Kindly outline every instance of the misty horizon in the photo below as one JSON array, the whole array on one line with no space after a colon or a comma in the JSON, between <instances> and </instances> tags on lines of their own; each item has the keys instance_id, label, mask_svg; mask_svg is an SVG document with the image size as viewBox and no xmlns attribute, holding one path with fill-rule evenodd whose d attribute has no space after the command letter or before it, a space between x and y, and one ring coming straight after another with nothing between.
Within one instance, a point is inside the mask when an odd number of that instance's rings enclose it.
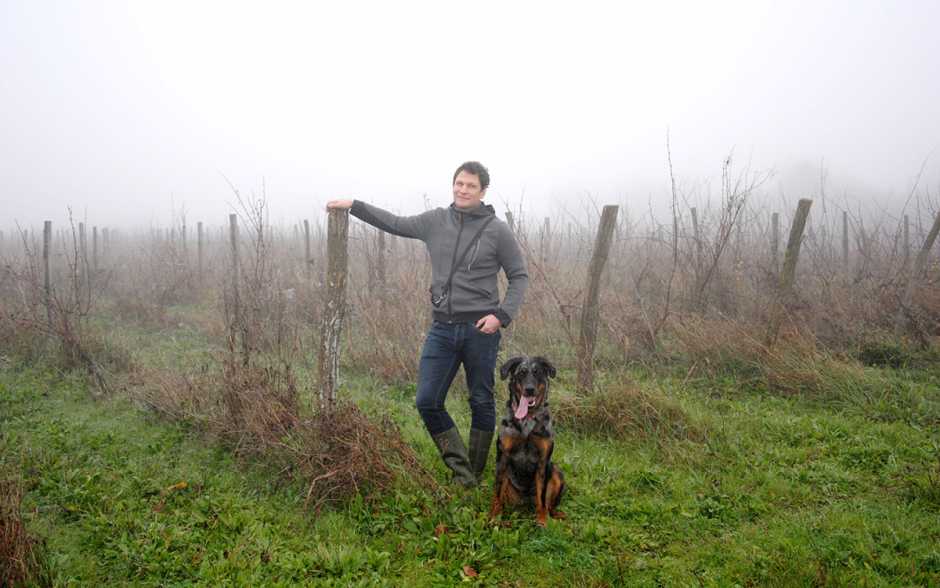
<instances>
[{"instance_id":1,"label":"misty horizon","mask_svg":"<svg viewBox=\"0 0 940 588\"><path fill-rule=\"evenodd\" d=\"M896 213L912 194L934 207L940 183L940 82L936 78L940 42L930 27L940 20L940 4L924 1L883 4L877 2L670 4L640 7L481 4L470 11L425 2L393 7L363 3L326 8L295 4L259 7L241 4L0 3L0 62L3 68L0 125L0 230L66 221L70 206L76 218L100 226L168 226L183 212L191 224L222 225L236 202L231 186L245 194L265 190L273 222L289 224L321 214L328 199L353 196L405 214L450 203L450 175L461 162L475 158L489 167L493 180L486 200L500 212L519 208L535 217L595 204L619 203L636 215L667 211L670 192L667 133L678 190L690 202L716 201L723 160L733 153L734 169L772 175L755 196L755 205L788 213L799 198L825 196L833 206Z\"/></svg>"}]
</instances>

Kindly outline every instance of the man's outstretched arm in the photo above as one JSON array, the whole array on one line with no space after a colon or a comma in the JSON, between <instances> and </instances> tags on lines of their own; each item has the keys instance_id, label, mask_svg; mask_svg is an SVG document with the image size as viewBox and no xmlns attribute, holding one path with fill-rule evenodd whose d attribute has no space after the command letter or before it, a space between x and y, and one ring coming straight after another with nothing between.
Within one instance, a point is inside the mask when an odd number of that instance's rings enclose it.
<instances>
[{"instance_id":1,"label":"man's outstretched arm","mask_svg":"<svg viewBox=\"0 0 940 588\"><path fill-rule=\"evenodd\" d=\"M327 203L327 210L340 209L348 209L353 216L379 229L400 237L420 239L424 240L432 223L432 216L435 211L428 211L418 215L410 216L398 216L382 209L359 200L344 200L333 200Z\"/></svg>"}]
</instances>

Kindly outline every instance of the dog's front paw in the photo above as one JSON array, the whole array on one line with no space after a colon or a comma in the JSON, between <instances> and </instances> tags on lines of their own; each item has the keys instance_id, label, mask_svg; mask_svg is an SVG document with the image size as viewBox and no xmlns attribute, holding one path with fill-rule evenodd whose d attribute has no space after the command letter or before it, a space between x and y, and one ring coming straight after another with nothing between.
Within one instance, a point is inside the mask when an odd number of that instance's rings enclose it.
<instances>
[{"instance_id":1,"label":"dog's front paw","mask_svg":"<svg viewBox=\"0 0 940 588\"><path fill-rule=\"evenodd\" d=\"M489 515L489 519L493 520L497 519L500 515L502 511L502 504L496 501L495 500L492 504Z\"/></svg>"}]
</instances>

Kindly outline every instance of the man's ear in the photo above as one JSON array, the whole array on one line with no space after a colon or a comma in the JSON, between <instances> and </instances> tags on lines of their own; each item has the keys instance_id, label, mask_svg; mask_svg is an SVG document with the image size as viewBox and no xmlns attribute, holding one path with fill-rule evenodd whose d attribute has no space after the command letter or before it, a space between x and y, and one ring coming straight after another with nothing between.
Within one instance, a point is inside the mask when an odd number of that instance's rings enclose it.
<instances>
[{"instance_id":1,"label":"man's ear","mask_svg":"<svg viewBox=\"0 0 940 588\"><path fill-rule=\"evenodd\" d=\"M544 368L550 378L555 378L557 373L554 365L547 359L541 356L533 358L533 360Z\"/></svg>"},{"instance_id":2,"label":"man's ear","mask_svg":"<svg viewBox=\"0 0 940 588\"><path fill-rule=\"evenodd\" d=\"M521 356L517 357L514 357L508 360L501 366L500 371L500 376L501 380L505 380L510 374L514 372L519 365L523 362L525 358Z\"/></svg>"}]
</instances>

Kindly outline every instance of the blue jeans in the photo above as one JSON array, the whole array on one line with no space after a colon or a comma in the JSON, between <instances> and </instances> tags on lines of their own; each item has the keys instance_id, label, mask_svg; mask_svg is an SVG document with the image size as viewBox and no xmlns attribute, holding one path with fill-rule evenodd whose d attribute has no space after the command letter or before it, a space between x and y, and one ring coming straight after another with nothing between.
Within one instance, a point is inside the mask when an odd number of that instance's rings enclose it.
<instances>
[{"instance_id":1,"label":"blue jeans","mask_svg":"<svg viewBox=\"0 0 940 588\"><path fill-rule=\"evenodd\" d=\"M469 393L469 404L472 412L471 427L483 431L494 431L495 424L494 374L501 333L484 334L472 324L462 323L450 324L434 321L427 335L420 358L416 402L416 406L429 433L434 436L453 427L455 423L445 409L445 398L461 363L464 367Z\"/></svg>"}]
</instances>

